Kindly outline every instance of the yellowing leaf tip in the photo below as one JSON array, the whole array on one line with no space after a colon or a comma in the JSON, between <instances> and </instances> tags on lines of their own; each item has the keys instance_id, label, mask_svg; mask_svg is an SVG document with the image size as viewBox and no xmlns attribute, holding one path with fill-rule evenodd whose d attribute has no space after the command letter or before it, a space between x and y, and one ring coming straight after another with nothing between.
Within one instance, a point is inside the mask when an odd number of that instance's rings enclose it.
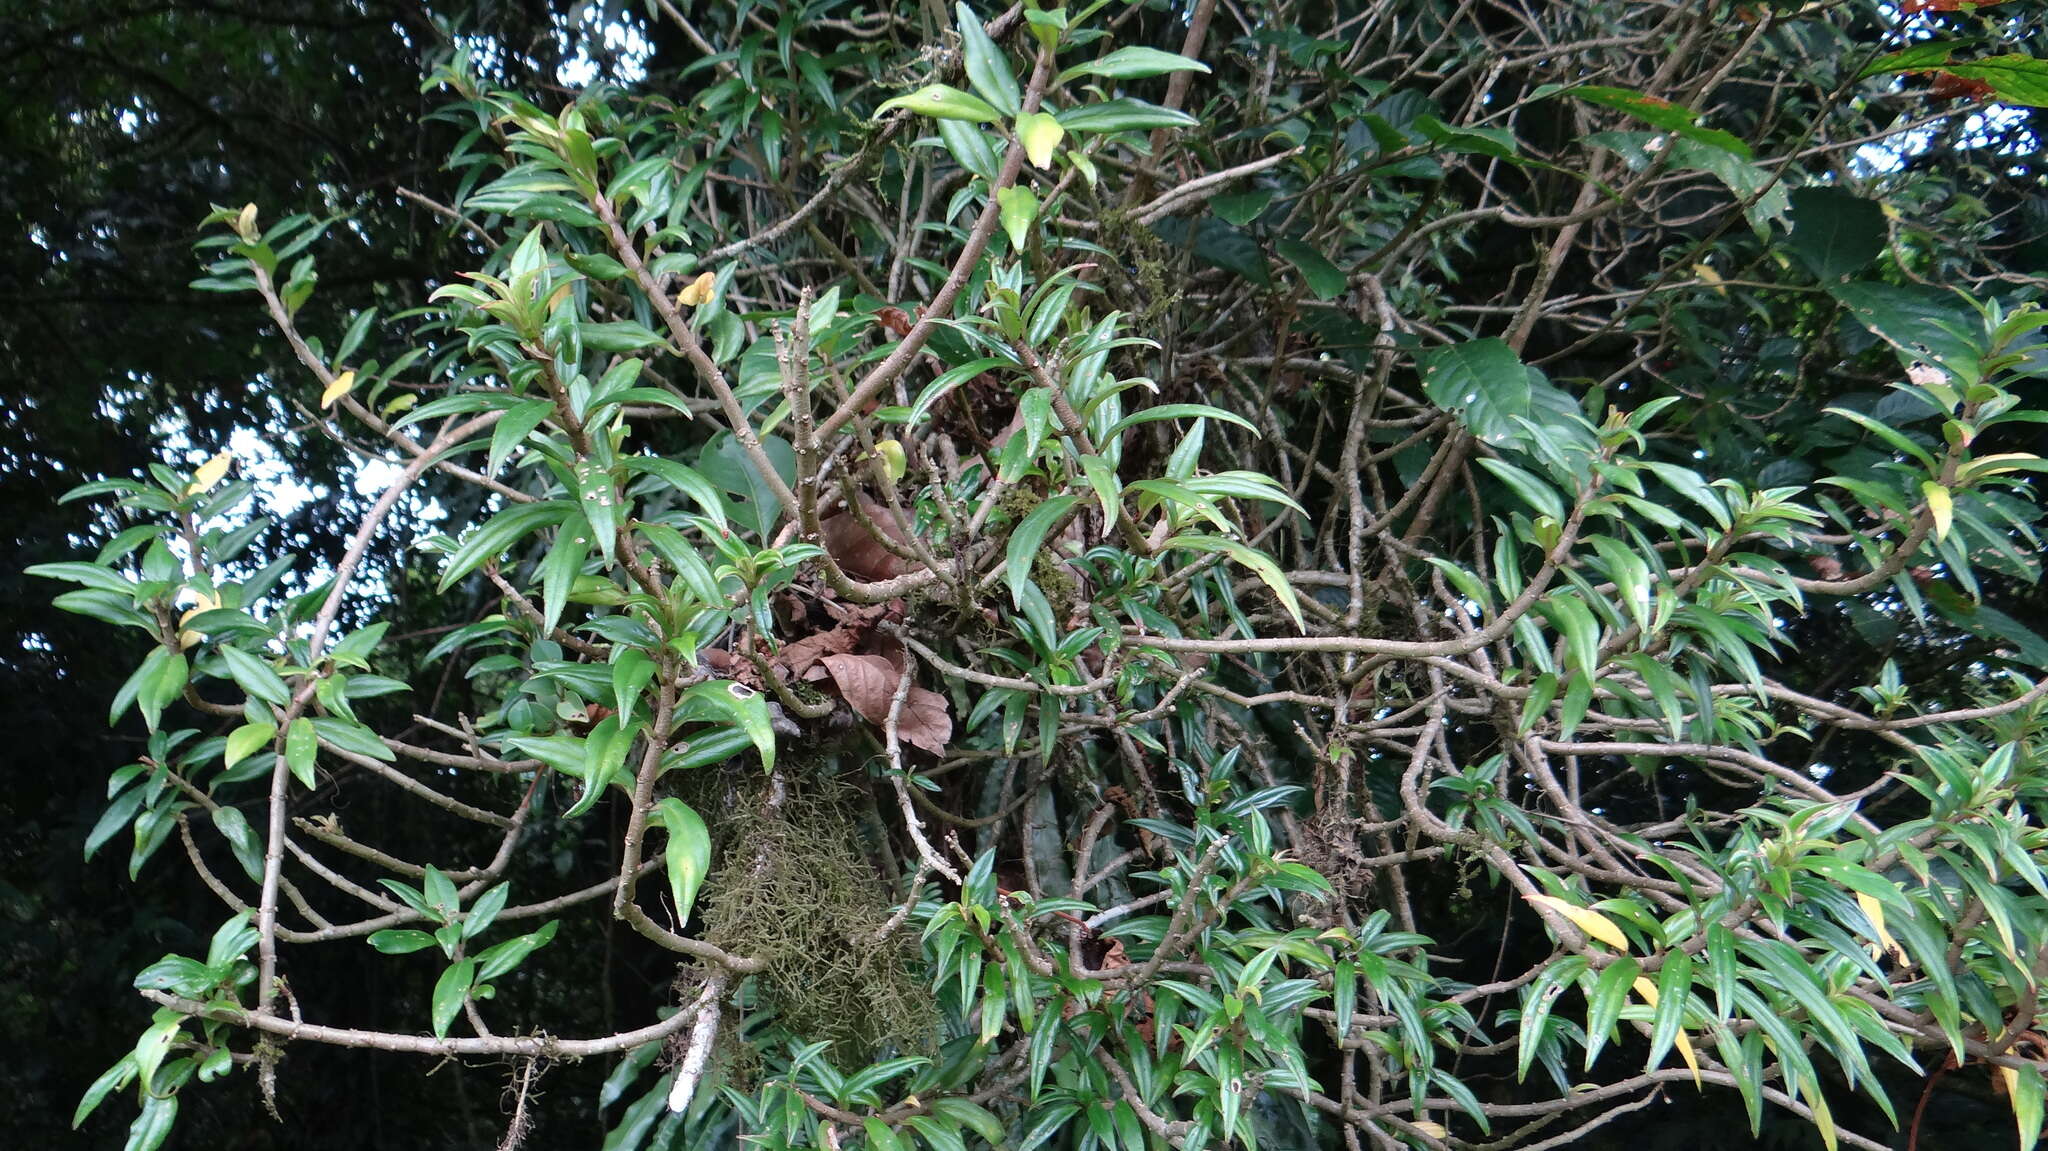
<instances>
[{"instance_id":1,"label":"yellowing leaf tip","mask_svg":"<svg viewBox=\"0 0 2048 1151\"><path fill-rule=\"evenodd\" d=\"M336 375L324 389L320 399L320 405L323 410L329 409L352 389L355 381L355 371L347 370Z\"/></svg>"}]
</instances>

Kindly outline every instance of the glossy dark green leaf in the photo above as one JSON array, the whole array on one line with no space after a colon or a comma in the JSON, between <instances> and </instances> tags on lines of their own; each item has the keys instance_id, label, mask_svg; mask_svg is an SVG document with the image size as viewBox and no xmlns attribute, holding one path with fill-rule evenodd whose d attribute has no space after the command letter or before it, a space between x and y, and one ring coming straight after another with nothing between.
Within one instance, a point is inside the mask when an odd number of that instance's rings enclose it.
<instances>
[{"instance_id":1,"label":"glossy dark green leaf","mask_svg":"<svg viewBox=\"0 0 2048 1151\"><path fill-rule=\"evenodd\" d=\"M956 3L956 28L961 36L963 61L966 73L976 92L1003 117L1015 117L1021 108L1021 93L1011 65L999 47L989 38L980 21L966 3Z\"/></svg>"},{"instance_id":2,"label":"glossy dark green leaf","mask_svg":"<svg viewBox=\"0 0 2048 1151\"><path fill-rule=\"evenodd\" d=\"M287 730L284 753L287 765L294 776L302 786L310 790L317 786L315 771L318 743L316 731L312 719L301 717L294 720Z\"/></svg>"},{"instance_id":3,"label":"glossy dark green leaf","mask_svg":"<svg viewBox=\"0 0 2048 1151\"><path fill-rule=\"evenodd\" d=\"M435 937L428 932L412 929L385 929L371 934L367 939L368 944L382 953L399 955L411 953L435 946Z\"/></svg>"},{"instance_id":4,"label":"glossy dark green leaf","mask_svg":"<svg viewBox=\"0 0 2048 1151\"><path fill-rule=\"evenodd\" d=\"M1792 231L1785 243L1816 276L1824 280L1840 278L1866 267L1884 248L1888 229L1881 205L1837 187L1813 186L1790 192Z\"/></svg>"},{"instance_id":5,"label":"glossy dark green leaf","mask_svg":"<svg viewBox=\"0 0 2048 1151\"><path fill-rule=\"evenodd\" d=\"M467 1001L477 970L477 960L465 958L450 965L437 980L431 996L431 1020L433 1033L437 1038L446 1036L453 1022Z\"/></svg>"}]
</instances>

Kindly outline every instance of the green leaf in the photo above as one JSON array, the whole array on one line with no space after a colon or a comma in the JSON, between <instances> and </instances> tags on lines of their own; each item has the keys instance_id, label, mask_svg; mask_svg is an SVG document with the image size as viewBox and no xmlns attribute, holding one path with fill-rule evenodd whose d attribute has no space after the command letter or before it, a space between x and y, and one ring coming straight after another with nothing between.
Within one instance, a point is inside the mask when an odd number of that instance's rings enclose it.
<instances>
[{"instance_id":1,"label":"green leaf","mask_svg":"<svg viewBox=\"0 0 2048 1151\"><path fill-rule=\"evenodd\" d=\"M707 707L728 719L746 735L760 755L765 770L773 770L776 759L775 737L766 695L736 683L725 681L708 681L694 685L683 693L678 702L679 722L683 708L693 705Z\"/></svg>"},{"instance_id":2,"label":"green leaf","mask_svg":"<svg viewBox=\"0 0 2048 1151\"><path fill-rule=\"evenodd\" d=\"M149 729L155 732L164 708L181 696L189 677L189 666L185 657L164 647L156 647L146 657L138 672L140 678L136 681L135 702Z\"/></svg>"},{"instance_id":3,"label":"green leaf","mask_svg":"<svg viewBox=\"0 0 2048 1151\"><path fill-rule=\"evenodd\" d=\"M1751 156L1750 146L1728 132L1698 126L1699 114L1681 105L1625 89L1597 86L1584 86L1568 90L1569 94L1585 101L1616 109L1660 128L1700 143L1725 150L1745 159Z\"/></svg>"},{"instance_id":4,"label":"green leaf","mask_svg":"<svg viewBox=\"0 0 2048 1151\"><path fill-rule=\"evenodd\" d=\"M689 499L709 519L720 528L726 527L726 505L718 494L718 489L699 471L682 464L656 456L637 455L624 457L621 462L628 472L654 476Z\"/></svg>"},{"instance_id":5,"label":"green leaf","mask_svg":"<svg viewBox=\"0 0 2048 1151\"><path fill-rule=\"evenodd\" d=\"M908 1151L902 1138L890 1128L888 1124L879 1118L871 1117L863 1120L863 1127L867 1137L869 1151Z\"/></svg>"},{"instance_id":6,"label":"green leaf","mask_svg":"<svg viewBox=\"0 0 2048 1151\"><path fill-rule=\"evenodd\" d=\"M364 725L336 717L316 717L310 721L319 739L341 751L386 762L395 761L395 753L370 729Z\"/></svg>"},{"instance_id":7,"label":"green leaf","mask_svg":"<svg viewBox=\"0 0 2048 1151\"><path fill-rule=\"evenodd\" d=\"M2043 1124L2043 1102L2044 1090L2042 1072L2037 1065L2029 1063L2017 1068L2001 1066L1999 1070L2004 1077L2010 1102L2013 1109L2018 1130L2020 1151L2033 1151L2039 1140Z\"/></svg>"},{"instance_id":8,"label":"green leaf","mask_svg":"<svg viewBox=\"0 0 2048 1151\"><path fill-rule=\"evenodd\" d=\"M571 513L562 525L552 546L540 564L543 596L543 636L551 636L557 628L571 592L588 556L591 527L582 515Z\"/></svg>"},{"instance_id":9,"label":"green leaf","mask_svg":"<svg viewBox=\"0 0 2048 1151\"><path fill-rule=\"evenodd\" d=\"M1982 321L1961 295L1949 290L1930 286L1855 282L1829 286L1829 291L1864 325L1895 349L1903 365L1924 362L1942 367L1967 382L1975 382L1980 373Z\"/></svg>"},{"instance_id":10,"label":"green leaf","mask_svg":"<svg viewBox=\"0 0 2048 1151\"><path fill-rule=\"evenodd\" d=\"M499 557L521 539L545 527L560 524L574 506L567 501L552 500L518 505L501 512L469 534L449 557L438 584L438 591L444 591L488 561Z\"/></svg>"},{"instance_id":11,"label":"green leaf","mask_svg":"<svg viewBox=\"0 0 2048 1151\"><path fill-rule=\"evenodd\" d=\"M413 929L386 929L371 934L367 940L369 945L384 954L408 954L434 946L436 941L433 935L427 932Z\"/></svg>"},{"instance_id":12,"label":"green leaf","mask_svg":"<svg viewBox=\"0 0 2048 1151\"><path fill-rule=\"evenodd\" d=\"M1036 195L1029 187L1019 185L999 189L996 194L1001 222L1014 250L1021 251L1027 246L1032 225L1036 219L1039 207Z\"/></svg>"},{"instance_id":13,"label":"green leaf","mask_svg":"<svg viewBox=\"0 0 2048 1151\"><path fill-rule=\"evenodd\" d=\"M139 990L151 990L164 991L188 998L198 998L209 992L219 980L217 975L206 965L188 957L169 955L139 972L133 979L133 986Z\"/></svg>"},{"instance_id":14,"label":"green leaf","mask_svg":"<svg viewBox=\"0 0 2048 1151\"><path fill-rule=\"evenodd\" d=\"M438 979L431 996L431 1017L433 1034L438 1038L445 1038L450 1027L468 999L470 990L475 980L477 960L465 958L450 965Z\"/></svg>"},{"instance_id":15,"label":"green leaf","mask_svg":"<svg viewBox=\"0 0 2048 1151\"><path fill-rule=\"evenodd\" d=\"M988 1110L965 1098L949 1097L932 1101L931 1108L933 1113L957 1125L969 1128L992 1146L1000 1146L1006 1134L1006 1128L1000 1119Z\"/></svg>"},{"instance_id":16,"label":"green leaf","mask_svg":"<svg viewBox=\"0 0 2048 1151\"><path fill-rule=\"evenodd\" d=\"M1426 396L1440 407L1458 414L1471 433L1490 443L1498 444L1514 438L1522 427L1516 420L1530 417L1533 410L1530 371L1504 341L1490 337L1420 352L1417 356Z\"/></svg>"},{"instance_id":17,"label":"green leaf","mask_svg":"<svg viewBox=\"0 0 2048 1151\"><path fill-rule=\"evenodd\" d=\"M1836 187L1818 186L1798 189L1790 193L1792 231L1785 243L1816 276L1824 280L1841 278L1866 266L1884 249L1887 233L1886 223L1881 205Z\"/></svg>"},{"instance_id":18,"label":"green leaf","mask_svg":"<svg viewBox=\"0 0 2048 1151\"><path fill-rule=\"evenodd\" d=\"M577 507L589 528L588 535L608 564L613 563L622 508L622 501L609 470L591 461L577 463L573 471L577 484ZM566 525L572 521L566 516L562 522Z\"/></svg>"},{"instance_id":19,"label":"green leaf","mask_svg":"<svg viewBox=\"0 0 2048 1151\"><path fill-rule=\"evenodd\" d=\"M479 953L477 957L477 982L486 983L515 968L531 953L552 940L558 928L558 921L550 921L539 930L498 944Z\"/></svg>"},{"instance_id":20,"label":"green leaf","mask_svg":"<svg viewBox=\"0 0 2048 1151\"><path fill-rule=\"evenodd\" d=\"M622 727L617 716L613 715L598 721L583 741L583 755L581 761L570 773L582 781L583 789L578 799L563 814L564 819L573 819L590 810L603 795L608 785L621 773L626 756L637 733L637 727Z\"/></svg>"},{"instance_id":21,"label":"green leaf","mask_svg":"<svg viewBox=\"0 0 2048 1151\"><path fill-rule=\"evenodd\" d=\"M276 724L265 722L245 724L233 730L225 739L223 769L231 768L250 755L272 743L276 733Z\"/></svg>"},{"instance_id":22,"label":"green leaf","mask_svg":"<svg viewBox=\"0 0 2048 1151\"><path fill-rule=\"evenodd\" d=\"M667 347L666 337L641 324L628 321L579 324L578 330L586 350L607 353L625 353Z\"/></svg>"},{"instance_id":23,"label":"green leaf","mask_svg":"<svg viewBox=\"0 0 2048 1151\"><path fill-rule=\"evenodd\" d=\"M423 884L423 894L427 907L435 913L435 918L441 923L449 923L460 910L460 898L458 890L452 880L435 866L430 864L425 869Z\"/></svg>"},{"instance_id":24,"label":"green leaf","mask_svg":"<svg viewBox=\"0 0 2048 1151\"><path fill-rule=\"evenodd\" d=\"M126 1054L95 1079L85 1092L75 1110L71 1125L74 1130L80 1126L109 1094L126 1087L138 1071L133 1054Z\"/></svg>"},{"instance_id":25,"label":"green leaf","mask_svg":"<svg viewBox=\"0 0 2048 1151\"><path fill-rule=\"evenodd\" d=\"M665 862L678 921L678 929L687 926L695 898L710 867L711 843L709 834L700 816L679 798L663 798L656 806L652 821L666 830Z\"/></svg>"},{"instance_id":26,"label":"green leaf","mask_svg":"<svg viewBox=\"0 0 2048 1151\"><path fill-rule=\"evenodd\" d=\"M1143 46L1131 46L1118 49L1094 60L1069 67L1060 73L1057 83L1063 84L1075 78L1086 75L1097 75L1120 79L1144 78L1182 71L1211 72L1209 66L1195 59Z\"/></svg>"},{"instance_id":27,"label":"green leaf","mask_svg":"<svg viewBox=\"0 0 2048 1151\"><path fill-rule=\"evenodd\" d=\"M522 444L532 432L554 412L554 406L549 400L535 399L520 404L508 410L493 427L485 475L496 475L504 461L518 445Z\"/></svg>"},{"instance_id":28,"label":"green leaf","mask_svg":"<svg viewBox=\"0 0 2048 1151\"><path fill-rule=\"evenodd\" d=\"M167 1009L157 1012L154 1023L140 1035L132 1053L142 1088L146 1092L150 1091L155 1073L172 1045L180 1035L184 1018L174 1010Z\"/></svg>"},{"instance_id":29,"label":"green leaf","mask_svg":"<svg viewBox=\"0 0 2048 1151\"><path fill-rule=\"evenodd\" d=\"M1184 128L1197 126L1199 121L1185 113L1131 98L1121 98L1065 109L1055 114L1066 130L1101 133L1168 128Z\"/></svg>"},{"instance_id":30,"label":"green leaf","mask_svg":"<svg viewBox=\"0 0 2048 1151\"><path fill-rule=\"evenodd\" d=\"M251 697L273 706L284 707L290 703L290 691L288 685L267 662L235 647L223 646L218 650L235 682Z\"/></svg>"},{"instance_id":31,"label":"green leaf","mask_svg":"<svg viewBox=\"0 0 2048 1151\"><path fill-rule=\"evenodd\" d=\"M1586 1029L1586 1050L1584 1066L1590 1070L1608 1040L1635 979L1640 973L1640 964L1631 956L1619 956L1600 973L1589 999Z\"/></svg>"},{"instance_id":32,"label":"green leaf","mask_svg":"<svg viewBox=\"0 0 2048 1151\"><path fill-rule=\"evenodd\" d=\"M252 881L260 883L262 878L264 853L262 844L240 809L223 805L215 808L212 813L212 821L216 828L229 843L238 863Z\"/></svg>"},{"instance_id":33,"label":"green leaf","mask_svg":"<svg viewBox=\"0 0 2048 1151\"><path fill-rule=\"evenodd\" d=\"M1056 522L1061 520L1082 498L1074 495L1059 495L1041 503L1023 518L1012 531L1006 545L1005 579L1013 594L1013 603L1021 609L1024 586L1030 582L1030 570L1047 536Z\"/></svg>"},{"instance_id":34,"label":"green leaf","mask_svg":"<svg viewBox=\"0 0 2048 1151\"><path fill-rule=\"evenodd\" d=\"M1210 208L1216 215L1230 224L1241 227L1260 217L1277 194L1271 189L1255 189L1244 193L1216 196L1209 201Z\"/></svg>"},{"instance_id":35,"label":"green leaf","mask_svg":"<svg viewBox=\"0 0 2048 1151\"><path fill-rule=\"evenodd\" d=\"M1346 274L1321 253L1306 243L1293 239L1284 239L1276 242L1276 248L1301 274L1305 282L1318 299L1327 301L1336 298L1343 293L1348 283Z\"/></svg>"},{"instance_id":36,"label":"green leaf","mask_svg":"<svg viewBox=\"0 0 2048 1151\"><path fill-rule=\"evenodd\" d=\"M605 280L615 280L625 277L629 270L616 259L601 253L564 252L563 256L567 263L577 271L594 279Z\"/></svg>"},{"instance_id":37,"label":"green leaf","mask_svg":"<svg viewBox=\"0 0 2048 1151\"><path fill-rule=\"evenodd\" d=\"M1861 79L1877 75L1931 70L1944 66L1959 46L1955 43L1930 40L1910 45L1903 50L1878 57L1865 67L1857 78Z\"/></svg>"},{"instance_id":38,"label":"green leaf","mask_svg":"<svg viewBox=\"0 0 2048 1151\"><path fill-rule=\"evenodd\" d=\"M772 488L735 437L722 431L712 438L698 454L697 469L702 476L722 490L747 498L747 506L738 510L737 523L766 536L781 518L783 509ZM772 467L785 483L794 484L795 452L790 443L778 436L762 436L760 444Z\"/></svg>"},{"instance_id":39,"label":"green leaf","mask_svg":"<svg viewBox=\"0 0 2048 1151\"><path fill-rule=\"evenodd\" d=\"M1018 137L1025 149L1027 157L1033 165L1042 168L1050 167L1056 148L1064 138L1065 130L1056 117L1048 113L1038 112L1018 116L1015 127Z\"/></svg>"},{"instance_id":40,"label":"green leaf","mask_svg":"<svg viewBox=\"0 0 2048 1151\"><path fill-rule=\"evenodd\" d=\"M1239 541L1216 536L1198 535L1178 535L1169 540L1166 546L1225 555L1251 570L1274 594L1300 630L1305 631L1305 624L1297 594L1279 566L1270 556Z\"/></svg>"},{"instance_id":41,"label":"green leaf","mask_svg":"<svg viewBox=\"0 0 2048 1151\"><path fill-rule=\"evenodd\" d=\"M1562 523L1567 515L1561 496L1551 486L1531 473L1499 459L1483 458L1478 461L1479 465L1503 481L1518 496L1540 513Z\"/></svg>"},{"instance_id":42,"label":"green leaf","mask_svg":"<svg viewBox=\"0 0 2048 1151\"><path fill-rule=\"evenodd\" d=\"M76 583L86 587L132 595L137 586L124 576L96 564L72 561L32 565L22 570L24 574Z\"/></svg>"},{"instance_id":43,"label":"green leaf","mask_svg":"<svg viewBox=\"0 0 2048 1151\"><path fill-rule=\"evenodd\" d=\"M962 39L962 52L965 71L974 89L991 106L1007 118L1017 116L1021 105L1021 94L1013 70L1002 52L988 36L980 21L964 2L956 4L957 29Z\"/></svg>"},{"instance_id":44,"label":"green leaf","mask_svg":"<svg viewBox=\"0 0 2048 1151\"><path fill-rule=\"evenodd\" d=\"M1242 416L1211 405L1194 403L1166 403L1142 409L1117 421L1106 430L1101 438L1105 447L1116 442L1123 431L1139 424L1161 420L1189 418L1216 419L1236 425L1257 433L1257 427Z\"/></svg>"},{"instance_id":45,"label":"green leaf","mask_svg":"<svg viewBox=\"0 0 2048 1151\"><path fill-rule=\"evenodd\" d=\"M511 888L510 883L499 883L479 897L462 921L462 938L466 940L476 937L489 929L508 900Z\"/></svg>"},{"instance_id":46,"label":"green leaf","mask_svg":"<svg viewBox=\"0 0 2048 1151\"><path fill-rule=\"evenodd\" d=\"M174 1126L179 1106L177 1094L160 1095L146 1094L137 1118L131 1123L123 1151L155 1151L162 1145Z\"/></svg>"},{"instance_id":47,"label":"green leaf","mask_svg":"<svg viewBox=\"0 0 2048 1151\"><path fill-rule=\"evenodd\" d=\"M287 730L285 745L285 760L291 772L300 784L310 790L316 787L315 767L318 739L312 720L304 716L294 720Z\"/></svg>"},{"instance_id":48,"label":"green leaf","mask_svg":"<svg viewBox=\"0 0 2048 1151\"><path fill-rule=\"evenodd\" d=\"M1520 163L1518 145L1512 133L1504 129L1481 127L1456 127L1446 124L1434 116L1424 115L1416 118L1413 127L1437 147L1455 152L1479 154Z\"/></svg>"},{"instance_id":49,"label":"green leaf","mask_svg":"<svg viewBox=\"0 0 2048 1151\"><path fill-rule=\"evenodd\" d=\"M917 114L937 119L984 123L1002 118L1001 114L987 102L974 95L943 84L931 84L914 92L885 101L876 111L877 117L897 108L905 108Z\"/></svg>"},{"instance_id":50,"label":"green leaf","mask_svg":"<svg viewBox=\"0 0 2048 1151\"><path fill-rule=\"evenodd\" d=\"M2048 108L2048 61L2021 54L2008 54L1967 62L1950 62L1942 69L1963 79L1980 81L1990 85L1999 103Z\"/></svg>"},{"instance_id":51,"label":"green leaf","mask_svg":"<svg viewBox=\"0 0 2048 1151\"><path fill-rule=\"evenodd\" d=\"M939 137L949 152L963 169L992 184L998 179L1000 165L988 133L973 123L950 119L940 119L937 125Z\"/></svg>"},{"instance_id":52,"label":"green leaf","mask_svg":"<svg viewBox=\"0 0 2048 1151\"><path fill-rule=\"evenodd\" d=\"M1655 1070L1673 1045L1682 1026L1685 1009L1691 993L1693 963L1690 954L1675 949L1665 953L1657 981L1658 1002L1655 1009L1646 1070Z\"/></svg>"}]
</instances>

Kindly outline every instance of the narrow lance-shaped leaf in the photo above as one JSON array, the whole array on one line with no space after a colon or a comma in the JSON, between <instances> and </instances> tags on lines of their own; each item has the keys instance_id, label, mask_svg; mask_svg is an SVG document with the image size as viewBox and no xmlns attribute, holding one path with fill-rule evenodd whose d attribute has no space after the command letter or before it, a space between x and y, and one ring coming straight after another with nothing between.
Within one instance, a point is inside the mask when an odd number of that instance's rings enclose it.
<instances>
[{"instance_id":1,"label":"narrow lance-shaped leaf","mask_svg":"<svg viewBox=\"0 0 2048 1151\"><path fill-rule=\"evenodd\" d=\"M656 805L654 822L666 830L665 863L676 912L678 930L688 925L695 898L710 867L711 843L709 834L700 816L680 799L667 796Z\"/></svg>"}]
</instances>

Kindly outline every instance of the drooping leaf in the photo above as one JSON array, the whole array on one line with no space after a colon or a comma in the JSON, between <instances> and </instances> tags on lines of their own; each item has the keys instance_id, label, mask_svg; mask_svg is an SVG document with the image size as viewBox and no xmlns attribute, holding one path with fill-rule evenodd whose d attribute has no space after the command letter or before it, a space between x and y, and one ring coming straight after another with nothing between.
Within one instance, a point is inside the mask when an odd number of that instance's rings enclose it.
<instances>
[{"instance_id":1,"label":"drooping leaf","mask_svg":"<svg viewBox=\"0 0 2048 1151\"><path fill-rule=\"evenodd\" d=\"M696 811L675 797L665 797L657 803L653 820L666 831L665 864L679 930L688 925L696 896L710 868L711 842L709 833Z\"/></svg>"}]
</instances>

